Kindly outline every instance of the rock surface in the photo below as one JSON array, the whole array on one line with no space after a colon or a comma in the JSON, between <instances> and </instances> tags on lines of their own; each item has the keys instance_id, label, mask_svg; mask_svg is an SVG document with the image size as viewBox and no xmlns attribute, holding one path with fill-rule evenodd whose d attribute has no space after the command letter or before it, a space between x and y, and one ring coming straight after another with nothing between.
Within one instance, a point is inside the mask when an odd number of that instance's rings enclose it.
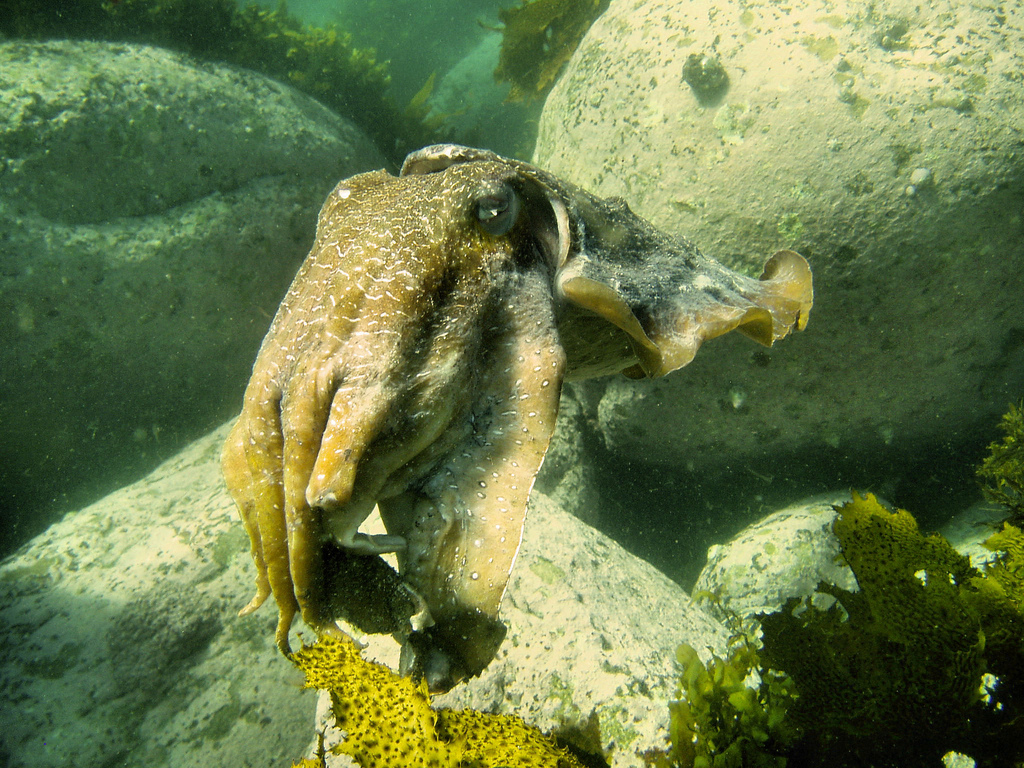
<instances>
[{"instance_id":1,"label":"rock surface","mask_svg":"<svg viewBox=\"0 0 1024 768\"><path fill-rule=\"evenodd\" d=\"M309 744L316 695L300 691L301 675L273 648L274 611L268 608L242 619L235 612L252 596L254 571L246 537L221 480L218 457L226 426L199 440L146 478L58 522L0 565L0 751L10 768L65 766L72 755L79 768L109 765L242 766L288 765ZM437 699L438 705L517 713L544 730L556 732L587 750L604 753L613 766L640 766L642 752L666 747L667 699L674 695L677 673L673 649L681 641L723 652L727 632L663 575L561 509L544 495L535 493L520 555L501 613L511 630L496 660L478 678ZM371 651L384 661L397 662L397 646L389 637L372 637Z\"/></svg>"},{"instance_id":2,"label":"rock surface","mask_svg":"<svg viewBox=\"0 0 1024 768\"><path fill-rule=\"evenodd\" d=\"M1024 180L1023 125L1024 16L991 4L897 2L882 6L861 0L800 0L783 7L765 0L614 0L583 41L545 105L534 162L601 195L619 195L661 228L687 236L708 253L732 265L756 269L775 249L791 247L807 255L815 272L816 301L808 329L768 351L732 334L707 346L686 370L655 383L618 380L590 385L587 398L606 444L621 457L693 469L694 476L725 467L768 475L819 475L816 487L893 478L916 460L935 470L965 444L981 446L1006 404L1024 391L1024 326L1019 315L1024 286ZM716 64L728 78L715 86Z\"/></svg>"},{"instance_id":3,"label":"rock surface","mask_svg":"<svg viewBox=\"0 0 1024 768\"><path fill-rule=\"evenodd\" d=\"M758 614L778 611L790 597L804 597L813 594L819 582L823 581L851 590L856 590L856 581L849 567L838 562L839 544L830 528L836 516L833 506L850 500L850 493L833 493L805 500L771 514L744 529L729 541L709 548L707 562L694 585L694 593L709 593L716 597L710 611L725 621L734 616L747 621Z\"/></svg>"},{"instance_id":4,"label":"rock surface","mask_svg":"<svg viewBox=\"0 0 1024 768\"><path fill-rule=\"evenodd\" d=\"M706 615L675 582L540 495L531 504L524 541L501 615L511 628L496 660L477 678L436 700L440 706L517 714L543 731L553 733L591 754L601 754L613 767L646 766L645 756L667 748L667 705L676 694L679 672L674 651L681 641L700 649L703 658L710 649L722 655L728 635L723 626Z\"/></svg>"},{"instance_id":5,"label":"rock surface","mask_svg":"<svg viewBox=\"0 0 1024 768\"><path fill-rule=\"evenodd\" d=\"M757 614L778 611L790 597L810 597L821 581L852 591L859 590L853 572L841 559L839 542L832 531L832 524L836 517L835 507L851 500L850 492L836 492L807 499L772 513L741 531L729 541L709 547L706 564L696 580L693 594L709 593L716 597L708 607L709 613L727 622L731 619L752 620ZM969 556L977 568L997 559L983 544L1006 518L1006 510L998 505L979 502L950 517L939 533L960 553Z\"/></svg>"},{"instance_id":6,"label":"rock surface","mask_svg":"<svg viewBox=\"0 0 1024 768\"><path fill-rule=\"evenodd\" d=\"M0 43L0 310L0 418L6 436L0 454L0 497L5 525L0 537L1 553L51 522L43 514L29 520L24 511L60 508L98 496L139 475L235 411L262 335L313 237L316 214L326 194L341 177L384 165L374 146L348 122L290 88L245 70L194 62L184 56L149 47L88 42L7 42Z\"/></svg>"}]
</instances>

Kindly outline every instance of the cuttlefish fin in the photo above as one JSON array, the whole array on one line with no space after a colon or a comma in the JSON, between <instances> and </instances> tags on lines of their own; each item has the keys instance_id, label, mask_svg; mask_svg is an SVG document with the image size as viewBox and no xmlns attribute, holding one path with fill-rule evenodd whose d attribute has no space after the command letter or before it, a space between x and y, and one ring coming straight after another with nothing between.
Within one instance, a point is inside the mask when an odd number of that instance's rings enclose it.
<instances>
[{"instance_id":1,"label":"cuttlefish fin","mask_svg":"<svg viewBox=\"0 0 1024 768\"><path fill-rule=\"evenodd\" d=\"M629 302L624 294L603 281L575 275L563 280L560 287L568 299L608 320L626 333L638 363L625 369L623 373L633 378L662 376L691 362L703 342L736 329L758 342L769 346L793 330L802 330L806 325L813 300L811 271L805 259L793 251L785 250L776 253L767 261L759 279L748 278L706 259L695 274L676 288L652 291L654 295L647 303Z\"/></svg>"},{"instance_id":2,"label":"cuttlefish fin","mask_svg":"<svg viewBox=\"0 0 1024 768\"><path fill-rule=\"evenodd\" d=\"M757 321L748 321L737 326L737 330L767 347L793 330L803 331L806 326L813 303L813 283L810 267L804 258L792 250L779 250L765 263L762 273L757 281L744 281L739 288L739 292L748 299L767 311L767 315L760 315Z\"/></svg>"},{"instance_id":3,"label":"cuttlefish fin","mask_svg":"<svg viewBox=\"0 0 1024 768\"><path fill-rule=\"evenodd\" d=\"M408 545L399 558L403 578L427 603L433 624L410 638L416 666L434 691L446 689L462 678L478 674L493 656L506 631L496 617L521 543L528 500L554 429L566 359L558 340L549 294L543 275L529 275L511 300L502 303L502 314L491 327L503 329L489 346L486 362L468 417L471 428L464 440L453 448L435 472L420 487L401 496L378 502L387 530L405 537Z\"/></svg>"}]
</instances>

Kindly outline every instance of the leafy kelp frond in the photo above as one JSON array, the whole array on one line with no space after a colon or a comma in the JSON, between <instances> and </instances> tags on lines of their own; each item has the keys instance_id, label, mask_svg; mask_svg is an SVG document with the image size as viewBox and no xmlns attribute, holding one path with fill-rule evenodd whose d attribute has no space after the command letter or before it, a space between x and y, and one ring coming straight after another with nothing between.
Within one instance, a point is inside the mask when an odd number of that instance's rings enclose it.
<instances>
[{"instance_id":1,"label":"leafy kelp frond","mask_svg":"<svg viewBox=\"0 0 1024 768\"><path fill-rule=\"evenodd\" d=\"M593 22L608 6L610 0L525 0L519 7L499 10L499 17L504 26L499 62L494 74L497 80L510 82L511 86L509 101L526 101L543 98L553 85L561 69L571 57Z\"/></svg>"},{"instance_id":2,"label":"leafy kelp frond","mask_svg":"<svg viewBox=\"0 0 1024 768\"><path fill-rule=\"evenodd\" d=\"M799 729L787 714L795 699L795 689L788 675L762 669L757 649L751 641L745 638L734 644L726 659L713 655L707 664L702 663L695 649L684 643L677 648L677 659L683 670L676 699L670 703L670 733L673 746L670 757L676 765L703 768L738 766L782 768L786 765L785 755L799 734Z\"/></svg>"},{"instance_id":3,"label":"leafy kelp frond","mask_svg":"<svg viewBox=\"0 0 1024 768\"><path fill-rule=\"evenodd\" d=\"M1007 507L1011 521L1019 526L1024 524L1024 403L1011 407L1001 420L1000 427L1005 433L1003 440L989 445L989 454L977 471L985 495L989 500Z\"/></svg>"}]
</instances>

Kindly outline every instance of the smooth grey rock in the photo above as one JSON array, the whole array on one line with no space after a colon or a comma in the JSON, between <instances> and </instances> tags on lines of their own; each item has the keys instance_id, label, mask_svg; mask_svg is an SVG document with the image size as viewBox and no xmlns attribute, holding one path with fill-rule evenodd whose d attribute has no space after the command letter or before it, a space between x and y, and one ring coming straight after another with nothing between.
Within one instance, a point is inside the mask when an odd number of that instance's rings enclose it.
<instances>
[{"instance_id":1,"label":"smooth grey rock","mask_svg":"<svg viewBox=\"0 0 1024 768\"><path fill-rule=\"evenodd\" d=\"M0 42L0 355L0 420L5 434L0 454L1 553L29 537L54 519L45 512L92 500L135 478L235 412L260 342L280 299L313 239L317 211L329 190L342 176L384 165L376 149L352 124L287 86L245 70L203 62L156 48L106 42Z\"/></svg>"},{"instance_id":2,"label":"smooth grey rock","mask_svg":"<svg viewBox=\"0 0 1024 768\"><path fill-rule=\"evenodd\" d=\"M964 445L980 446L1007 403L1024 391L1024 327L1019 316L1024 288L1024 155L1020 148L1024 103L1019 97L1024 59L1024 15L989 4L801 0L781 6L766 0L614 0L585 37L545 104L534 162L601 195L618 195L661 228L687 236L708 253L733 266L754 270L779 247L803 251L815 272L816 300L807 331L786 339L769 352L734 334L708 344L687 369L654 383L617 379L593 385L601 434L613 451L641 462L690 468L696 475L728 467L774 476L815 475L819 485L869 476L898 480L901 469L928 454L929 472L941 469L934 456L954 458ZM708 97L682 79L689 56L714 56L728 74L728 88Z\"/></svg>"}]
</instances>

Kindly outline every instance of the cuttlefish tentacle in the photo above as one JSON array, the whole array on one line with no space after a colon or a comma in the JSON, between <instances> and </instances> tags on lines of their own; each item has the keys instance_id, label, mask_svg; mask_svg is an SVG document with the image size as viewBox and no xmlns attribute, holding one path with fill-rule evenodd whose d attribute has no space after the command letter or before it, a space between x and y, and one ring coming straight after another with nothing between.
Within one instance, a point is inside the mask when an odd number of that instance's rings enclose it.
<instances>
[{"instance_id":1,"label":"cuttlefish tentacle","mask_svg":"<svg viewBox=\"0 0 1024 768\"><path fill-rule=\"evenodd\" d=\"M288 632L298 608L290 573L291 558L288 543L283 480L284 462L284 444L277 398L271 397L252 404L252 419L240 419L233 428L224 451L222 465L229 488L240 510L244 525L251 538L253 555L257 568L257 593L239 613L245 615L257 609L272 592L278 605L279 617L275 638L278 647L285 653L289 653Z\"/></svg>"},{"instance_id":2,"label":"cuttlefish tentacle","mask_svg":"<svg viewBox=\"0 0 1024 768\"><path fill-rule=\"evenodd\" d=\"M239 615L244 616L259 608L271 593L267 572L262 539L257 519L257 488L249 464L246 459L244 446L248 435L248 424L243 420L238 420L235 424L226 443L223 454L222 469L231 494L239 510L244 528L250 539L252 556L256 566L257 593L246 606L240 610Z\"/></svg>"}]
</instances>

